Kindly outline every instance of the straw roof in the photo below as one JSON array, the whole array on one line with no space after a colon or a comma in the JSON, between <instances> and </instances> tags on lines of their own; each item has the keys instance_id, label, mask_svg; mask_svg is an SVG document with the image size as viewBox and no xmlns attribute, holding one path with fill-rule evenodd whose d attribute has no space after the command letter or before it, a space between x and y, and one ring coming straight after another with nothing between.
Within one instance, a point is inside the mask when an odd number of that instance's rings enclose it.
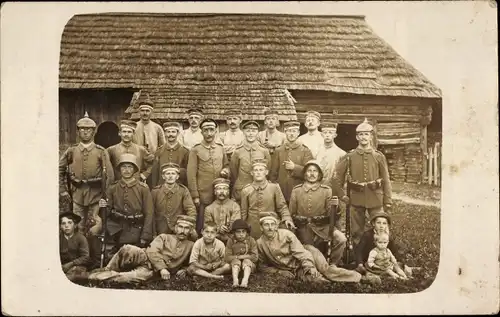
<instances>
[{"instance_id":1,"label":"straw roof","mask_svg":"<svg viewBox=\"0 0 500 317\"><path fill-rule=\"evenodd\" d=\"M282 96L290 89L324 90L345 93L432 98L441 98L441 92L418 71L397 54L390 46L375 34L361 16L325 16L218 14L180 14L109 13L90 15L76 15L67 24L62 35L60 67L60 88L132 88L158 92L157 108L170 107L174 99L190 101L179 101L178 106L198 102L198 94L204 92L209 95L220 91L225 102L235 102L240 97L258 98L248 103L255 106L276 96L273 105L285 107L286 103ZM231 97L225 94L224 89L241 91ZM202 96L208 103L215 101L209 96ZM197 91L195 96L190 97L190 90ZM265 96L260 99L258 91Z\"/></svg>"}]
</instances>

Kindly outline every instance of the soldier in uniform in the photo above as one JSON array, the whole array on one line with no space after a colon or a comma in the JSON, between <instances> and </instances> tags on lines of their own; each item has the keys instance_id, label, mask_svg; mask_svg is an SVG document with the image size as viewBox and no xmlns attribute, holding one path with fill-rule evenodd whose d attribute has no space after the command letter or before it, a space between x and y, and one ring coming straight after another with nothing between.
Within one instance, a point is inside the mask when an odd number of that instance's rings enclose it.
<instances>
[{"instance_id":1,"label":"soldier in uniform","mask_svg":"<svg viewBox=\"0 0 500 317\"><path fill-rule=\"evenodd\" d=\"M309 132L299 137L299 141L310 149L314 160L315 158L316 160L320 147L324 144L323 137L318 129L320 125L321 116L319 112L313 111L308 111L306 114L305 123L304 123Z\"/></svg>"},{"instance_id":2,"label":"soldier in uniform","mask_svg":"<svg viewBox=\"0 0 500 317\"><path fill-rule=\"evenodd\" d=\"M133 138L137 124L136 122L129 120L122 120L120 124L120 130L119 134L121 138L121 142L107 148L111 163L114 168L115 181L120 180L121 176L118 166L119 160L122 154L126 154L127 153L135 155L140 165L140 170L134 175L139 181L145 182L151 173L151 170L154 157L152 153L151 153L143 146L133 143Z\"/></svg>"},{"instance_id":3,"label":"soldier in uniform","mask_svg":"<svg viewBox=\"0 0 500 317\"><path fill-rule=\"evenodd\" d=\"M192 148L189 155L187 171L188 187L194 202L198 209L196 232L200 234L204 224L204 213L205 207L211 204L214 200L213 186L212 183L218 177L229 178L229 163L222 144L215 139L216 134L217 124L214 120L206 118L200 124L203 136L203 140Z\"/></svg>"},{"instance_id":4,"label":"soldier in uniform","mask_svg":"<svg viewBox=\"0 0 500 317\"><path fill-rule=\"evenodd\" d=\"M152 197L154 206L155 220L154 224L155 226L155 236L164 233L170 234L174 233L174 229L177 217L180 215L187 215L192 217L196 217L196 208L189 193L187 187L177 182L181 170L178 164L172 163L165 163L161 166L162 176L164 183L155 187L152 191ZM195 233L193 239L197 238Z\"/></svg>"},{"instance_id":5,"label":"soldier in uniform","mask_svg":"<svg viewBox=\"0 0 500 317\"><path fill-rule=\"evenodd\" d=\"M302 183L303 181L303 166L309 161L313 159L310 149L298 141L300 123L296 121L289 121L284 124L284 128L287 139L284 144L278 147L272 158L270 178L270 182L277 182L280 186L287 203L289 203L291 193L294 187Z\"/></svg>"},{"instance_id":6,"label":"soldier in uniform","mask_svg":"<svg viewBox=\"0 0 500 317\"><path fill-rule=\"evenodd\" d=\"M292 219L282 192L278 184L268 182L266 178L268 174L267 162L264 160L255 160L252 165L252 172L253 182L245 186L241 192L241 218L251 226L251 230L250 234L254 239L258 239L261 234L259 223L259 213L267 211L275 212L280 215L281 225L291 230L296 228Z\"/></svg>"},{"instance_id":7,"label":"soldier in uniform","mask_svg":"<svg viewBox=\"0 0 500 317\"><path fill-rule=\"evenodd\" d=\"M330 186L332 178L335 172L335 167L338 162L346 153L345 151L340 148L335 144L334 140L336 136L337 124L323 124L321 133L324 140L324 144L320 148L316 159L319 163L323 174L323 184Z\"/></svg>"},{"instance_id":8,"label":"soldier in uniform","mask_svg":"<svg viewBox=\"0 0 500 317\"><path fill-rule=\"evenodd\" d=\"M137 158L132 154L123 154L120 158L119 167L122 178L111 185L107 191L107 200L102 199L98 202L100 207L109 207L108 211L107 230L111 238L115 243L115 250L126 244L136 245L141 247L145 247L152 241L153 225L153 203L150 191L147 185L137 180L133 176L139 168L137 162Z\"/></svg>"},{"instance_id":9,"label":"soldier in uniform","mask_svg":"<svg viewBox=\"0 0 500 317\"><path fill-rule=\"evenodd\" d=\"M229 198L230 191L229 190L230 184L229 180L222 178L216 178L213 183L216 200L213 203L206 207L204 219L205 224L212 222L217 225L217 231L216 238L220 240L225 244L227 243L233 222L238 219L241 219L241 215L240 206L233 200Z\"/></svg>"},{"instance_id":10,"label":"soldier in uniform","mask_svg":"<svg viewBox=\"0 0 500 317\"><path fill-rule=\"evenodd\" d=\"M165 130L166 140L166 144L159 148L154 155L155 158L152 169L152 183L154 187L162 184L164 179L162 178L163 173L160 168L162 166L167 163L174 163L180 166L180 173L178 181L187 187L187 171L186 171L189 155L189 150L179 142L179 136L182 126L177 122L165 122L163 126Z\"/></svg>"},{"instance_id":11,"label":"soldier in uniform","mask_svg":"<svg viewBox=\"0 0 500 317\"><path fill-rule=\"evenodd\" d=\"M232 197L238 202L240 202L242 188L253 181L251 173L252 169L252 162L255 160L267 160L269 170L271 163L271 157L268 149L260 145L260 144L257 140L257 136L259 129L259 124L254 121L247 121L242 126L245 136L245 141L241 145L237 147L230 162L230 168L233 187Z\"/></svg>"},{"instance_id":12,"label":"soldier in uniform","mask_svg":"<svg viewBox=\"0 0 500 317\"><path fill-rule=\"evenodd\" d=\"M114 178L114 172L107 152L105 148L94 143L93 138L96 127L96 123L85 112L85 116L77 122L78 133L80 139L80 143L69 147L60 158L59 163L59 180L60 194L63 200L71 201L73 212L82 218L78 225L79 232L86 236L89 243L91 260L98 261L100 248L98 236L102 230L102 220L99 214L99 200L103 195L102 187L103 183L108 187L112 182ZM103 180L104 171L107 178Z\"/></svg>"},{"instance_id":13,"label":"soldier in uniform","mask_svg":"<svg viewBox=\"0 0 500 317\"><path fill-rule=\"evenodd\" d=\"M242 130L240 129L240 125L242 120L241 115L241 111L237 109L232 109L225 112L227 123L229 129L219 134L220 141L223 143L225 151L228 157L228 160L231 160L231 157L236 148L243 143L245 137Z\"/></svg>"},{"instance_id":14,"label":"soldier in uniform","mask_svg":"<svg viewBox=\"0 0 500 317\"><path fill-rule=\"evenodd\" d=\"M391 207L392 203L392 189L389 177L388 166L385 156L380 152L372 148L373 128L366 120L356 128L358 144L357 148L347 153L339 162L336 167L336 175L332 180L332 186L335 196L341 197L344 202L350 202L354 210L351 211L352 234L353 246L356 247L364 231L369 230L369 219L375 214ZM343 188L346 180L350 189L350 197L347 196Z\"/></svg>"},{"instance_id":15,"label":"soldier in uniform","mask_svg":"<svg viewBox=\"0 0 500 317\"><path fill-rule=\"evenodd\" d=\"M183 131L181 137L181 142L186 148L190 150L193 146L199 143L203 140L203 137L200 126L200 123L203 117L203 112L199 109L196 108L188 110L188 120L190 127L184 130Z\"/></svg>"},{"instance_id":16,"label":"soldier in uniform","mask_svg":"<svg viewBox=\"0 0 500 317\"><path fill-rule=\"evenodd\" d=\"M309 245L313 246L319 250L324 254L327 254L328 240L332 239L332 246L330 258L332 263L336 265L340 262L345 248L347 239L343 233L336 228L334 230L333 237L329 237L329 211L333 202L332 197L332 188L322 183L323 174L319 162L312 160L307 163L304 167L304 183L296 186L292 191L289 209L295 224L298 228L296 232L298 238L307 249ZM336 202L338 205L338 197Z\"/></svg>"},{"instance_id":17,"label":"soldier in uniform","mask_svg":"<svg viewBox=\"0 0 500 317\"><path fill-rule=\"evenodd\" d=\"M259 142L270 151L271 156L277 147L281 145L285 142L286 138L285 134L276 129L280 125L279 118L279 113L275 110L267 108L265 112L265 118L264 122L265 126L265 130L259 132L258 137Z\"/></svg>"},{"instance_id":18,"label":"soldier in uniform","mask_svg":"<svg viewBox=\"0 0 500 317\"><path fill-rule=\"evenodd\" d=\"M139 97L137 101L139 107L140 115L140 120L137 124L134 136L134 143L143 146L151 153L155 153L158 148L165 144L165 137L164 132L161 126L155 122L151 121L151 115L153 111L153 103L149 97L149 95L143 93Z\"/></svg>"}]
</instances>

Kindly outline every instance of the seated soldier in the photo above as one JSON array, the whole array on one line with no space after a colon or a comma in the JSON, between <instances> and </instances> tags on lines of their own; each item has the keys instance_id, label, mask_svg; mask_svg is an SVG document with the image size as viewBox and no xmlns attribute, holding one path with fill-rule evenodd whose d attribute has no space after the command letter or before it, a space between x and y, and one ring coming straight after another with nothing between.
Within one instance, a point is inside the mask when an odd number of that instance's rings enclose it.
<instances>
[{"instance_id":1,"label":"seated soldier","mask_svg":"<svg viewBox=\"0 0 500 317\"><path fill-rule=\"evenodd\" d=\"M216 238L220 240L225 244L228 242L231 225L234 221L241 218L240 206L233 200L229 198L229 189L230 185L229 180L222 178L218 178L213 181L214 191L216 199L213 203L206 207L204 219L205 223L214 222L217 226L217 234Z\"/></svg>"},{"instance_id":2,"label":"seated soldier","mask_svg":"<svg viewBox=\"0 0 500 317\"><path fill-rule=\"evenodd\" d=\"M136 160L136 157L132 154L123 154L120 158L118 166L121 174L121 179L110 186L107 191L107 200L101 199L99 203L99 207L108 207L107 229L111 238L115 243L115 250L119 249L122 245L126 244L137 245L143 247L147 246L152 239L153 227L153 203L149 187L144 183L138 181L133 175L139 170Z\"/></svg>"},{"instance_id":3,"label":"seated soldier","mask_svg":"<svg viewBox=\"0 0 500 317\"><path fill-rule=\"evenodd\" d=\"M279 221L275 212L265 212L260 214L260 220L262 235L257 241L259 261L259 270L268 273L276 273L291 278L298 277L300 280L308 282L359 282L361 279L361 274L355 271L348 270L334 266L329 266L325 258L321 252L312 246L306 250L294 233L288 230L278 228Z\"/></svg>"},{"instance_id":4,"label":"seated soldier","mask_svg":"<svg viewBox=\"0 0 500 317\"><path fill-rule=\"evenodd\" d=\"M332 199L332 189L328 186L322 184L323 174L318 161L312 160L305 164L303 171L303 175L304 183L296 186L292 190L289 209L295 224L298 228L296 233L298 238L307 250L309 244L320 250L323 254L327 254L328 242L331 238L332 240L330 259L332 264L338 265L342 257L346 244L347 239L343 233L334 227L333 230L333 237L329 236L330 225L335 226L335 224L330 224L329 212L332 203L338 204L338 197L335 202Z\"/></svg>"},{"instance_id":5,"label":"seated soldier","mask_svg":"<svg viewBox=\"0 0 500 317\"><path fill-rule=\"evenodd\" d=\"M175 235L169 234L160 234L153 240L147 249L142 249L136 246L130 245L125 245L116 253L108 264L104 269L97 269L90 274L89 279L94 280L109 280L117 282L134 282L145 281L153 277L155 272L159 272L161 278L165 280L170 279L170 274L172 273L179 277L184 277L186 273L187 261L193 246L193 242L187 239L189 234L194 229L195 218L183 215L179 215L175 227Z\"/></svg>"},{"instance_id":6,"label":"seated soldier","mask_svg":"<svg viewBox=\"0 0 500 317\"><path fill-rule=\"evenodd\" d=\"M60 257L63 271L71 282L72 281L83 280L87 278L87 267L90 262L89 247L87 240L78 230L77 224L81 221L81 217L71 212L65 212L60 214L59 218L60 220L60 235L59 239L60 243Z\"/></svg>"},{"instance_id":7,"label":"seated soldier","mask_svg":"<svg viewBox=\"0 0 500 317\"><path fill-rule=\"evenodd\" d=\"M180 174L180 166L174 163L166 163L161 166L163 183L153 188L151 193L154 207L154 236L164 233L170 234L174 233L174 228L178 215L186 215L196 217L196 208L187 187L177 182ZM190 240L196 241L197 237L196 231L194 229L190 236Z\"/></svg>"},{"instance_id":8,"label":"seated soldier","mask_svg":"<svg viewBox=\"0 0 500 317\"><path fill-rule=\"evenodd\" d=\"M216 238L217 226L214 222L205 223L203 230L202 231L202 238L198 239L194 244L189 261L190 264L187 272L191 275L195 275L215 279L223 279L223 274L227 274L232 270L229 264L225 262L225 246L223 242Z\"/></svg>"}]
</instances>

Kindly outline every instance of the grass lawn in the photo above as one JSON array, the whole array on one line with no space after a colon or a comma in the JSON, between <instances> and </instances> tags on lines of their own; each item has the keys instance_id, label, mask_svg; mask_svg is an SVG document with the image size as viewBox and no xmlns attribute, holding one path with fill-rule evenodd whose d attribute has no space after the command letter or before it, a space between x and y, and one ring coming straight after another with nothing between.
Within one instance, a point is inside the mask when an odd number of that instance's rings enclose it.
<instances>
[{"instance_id":1,"label":"grass lawn","mask_svg":"<svg viewBox=\"0 0 500 317\"><path fill-rule=\"evenodd\" d=\"M434 280L438 270L440 249L440 209L428 206L411 205L400 201L395 201L391 212L393 224L391 232L406 246L406 254L408 265L422 268L414 273L414 277L407 281L394 281L386 279L379 285L335 283L316 285L308 284L284 278L280 276L268 275L257 273L251 276L248 289L234 289L230 286L232 282L230 275L221 281L215 281L189 278L181 279L173 278L169 281L156 280L136 285L122 285L106 282L89 282L81 284L90 287L130 289L190 291L231 292L289 293L408 293L421 291L429 287Z\"/></svg>"}]
</instances>

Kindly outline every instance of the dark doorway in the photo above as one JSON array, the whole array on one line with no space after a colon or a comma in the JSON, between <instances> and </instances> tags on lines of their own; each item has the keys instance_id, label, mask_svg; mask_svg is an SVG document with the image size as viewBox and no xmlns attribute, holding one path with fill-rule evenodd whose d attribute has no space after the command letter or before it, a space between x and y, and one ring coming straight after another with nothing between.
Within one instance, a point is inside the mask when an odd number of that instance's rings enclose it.
<instances>
[{"instance_id":1,"label":"dark doorway","mask_svg":"<svg viewBox=\"0 0 500 317\"><path fill-rule=\"evenodd\" d=\"M342 149L347 152L357 147L356 130L357 125L353 124L338 124L337 129L337 136L334 141L335 141L336 145Z\"/></svg>"},{"instance_id":2,"label":"dark doorway","mask_svg":"<svg viewBox=\"0 0 500 317\"><path fill-rule=\"evenodd\" d=\"M118 126L113 122L107 121L100 124L97 129L95 136L95 143L100 145L106 148L113 145L118 144L121 140L118 134L119 132Z\"/></svg>"}]
</instances>

